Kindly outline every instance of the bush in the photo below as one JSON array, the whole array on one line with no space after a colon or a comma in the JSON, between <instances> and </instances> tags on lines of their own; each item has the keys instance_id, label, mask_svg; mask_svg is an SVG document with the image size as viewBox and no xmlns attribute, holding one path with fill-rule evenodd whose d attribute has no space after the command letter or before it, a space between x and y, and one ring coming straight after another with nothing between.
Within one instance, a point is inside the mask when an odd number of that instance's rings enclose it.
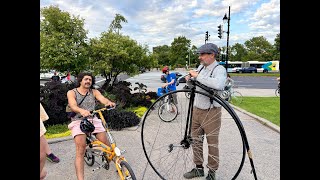
<instances>
[{"instance_id":1,"label":"bush","mask_svg":"<svg viewBox=\"0 0 320 180\"><path fill-rule=\"evenodd\" d=\"M68 90L73 87L72 85L68 84L62 83L59 81L55 82L51 81L46 83L45 84L44 86L40 86L40 96L41 100L40 101L47 113L49 117L49 121L44 121L45 126L52 125L67 123L70 121L67 117L65 110L67 103L67 97L66 95Z\"/></svg>"},{"instance_id":2,"label":"bush","mask_svg":"<svg viewBox=\"0 0 320 180\"><path fill-rule=\"evenodd\" d=\"M152 99L157 99L158 97L157 93L155 92L151 92L153 91L146 93L146 96L148 96Z\"/></svg>"},{"instance_id":3,"label":"bush","mask_svg":"<svg viewBox=\"0 0 320 180\"><path fill-rule=\"evenodd\" d=\"M111 92L103 91L102 93L107 97L116 102L122 103L118 107L116 112L115 110L109 111L105 111L106 114L104 115L107 120L108 125L113 129L120 130L123 128L137 125L140 121L139 117L133 112L126 112L121 110L125 107L134 107L143 106L148 107L152 104L151 97L156 97L156 92L149 92L146 94L139 93L131 94L131 89L127 86L131 86L131 82L121 81L114 86ZM69 84L62 83L58 81L59 82L47 82L44 86L40 86L40 94L41 102L49 117L49 120L44 122L45 126L47 127L51 125L66 124L70 123L70 119L67 116L65 109L68 103L66 93L67 95L68 90L75 88L75 83ZM100 104L97 104L97 108L102 107ZM103 90L97 89L101 92Z\"/></svg>"},{"instance_id":4,"label":"bush","mask_svg":"<svg viewBox=\"0 0 320 180\"><path fill-rule=\"evenodd\" d=\"M130 127L138 125L140 122L140 118L133 112L119 111L116 109L108 111L106 111L102 112L110 129L116 130L120 130L127 127Z\"/></svg>"}]
</instances>

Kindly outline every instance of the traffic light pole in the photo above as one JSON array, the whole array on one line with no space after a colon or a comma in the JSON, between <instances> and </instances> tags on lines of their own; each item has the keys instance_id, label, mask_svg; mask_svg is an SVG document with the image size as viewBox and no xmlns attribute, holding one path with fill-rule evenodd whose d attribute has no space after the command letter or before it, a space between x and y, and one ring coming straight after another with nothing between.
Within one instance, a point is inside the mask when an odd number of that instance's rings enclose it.
<instances>
[{"instance_id":1,"label":"traffic light pole","mask_svg":"<svg viewBox=\"0 0 320 180\"><path fill-rule=\"evenodd\" d=\"M227 24L228 22L227 37L227 44L226 59L226 69L228 73L228 65L229 51L229 34L230 30L229 32L230 22L230 5L229 7L228 17L228 21Z\"/></svg>"}]
</instances>

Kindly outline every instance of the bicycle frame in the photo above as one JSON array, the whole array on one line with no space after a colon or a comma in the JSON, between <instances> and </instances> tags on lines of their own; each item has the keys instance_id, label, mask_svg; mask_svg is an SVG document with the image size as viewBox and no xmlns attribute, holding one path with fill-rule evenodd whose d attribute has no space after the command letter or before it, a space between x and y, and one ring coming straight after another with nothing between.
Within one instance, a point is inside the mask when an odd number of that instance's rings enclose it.
<instances>
[{"instance_id":1,"label":"bicycle frame","mask_svg":"<svg viewBox=\"0 0 320 180\"><path fill-rule=\"evenodd\" d=\"M121 170L120 162L122 161L126 161L126 159L122 156L121 155L126 151L121 151L116 145L115 141L112 136L104 117L102 113L102 111L109 110L106 108L103 108L93 111L93 113L98 113L100 118L102 121L102 123L106 130L108 141L109 139L110 146L108 145L103 143L91 134L87 134L87 138L89 142L87 145L88 146L94 151L97 150L105 153L104 155L108 162L113 161L116 165L116 167L119 177L123 180L126 178L122 175ZM100 156L102 156L101 153Z\"/></svg>"},{"instance_id":2,"label":"bicycle frame","mask_svg":"<svg viewBox=\"0 0 320 180\"><path fill-rule=\"evenodd\" d=\"M254 177L256 179L258 178L257 177L252 158L252 155L248 142L243 126L239 118L236 114L231 106L222 98L217 94L218 91L208 87L195 80L191 79L190 78L191 85L190 89L191 89L190 99L188 109L186 128L185 132L184 137L180 144L185 148L189 148L191 144L192 140L191 135L191 128L193 112L193 107L196 89L197 86L205 90L208 93L202 93L198 91L198 93L203 94L207 94L211 97L212 97L211 101L216 101L221 103L218 104L220 104L228 111L235 121L238 127L243 138L244 144L246 145L242 147L244 148L243 152L244 154L246 149L248 151L247 152ZM237 177L241 170L244 163L244 159L245 157L244 155L240 166L235 176L235 178Z\"/></svg>"}]
</instances>

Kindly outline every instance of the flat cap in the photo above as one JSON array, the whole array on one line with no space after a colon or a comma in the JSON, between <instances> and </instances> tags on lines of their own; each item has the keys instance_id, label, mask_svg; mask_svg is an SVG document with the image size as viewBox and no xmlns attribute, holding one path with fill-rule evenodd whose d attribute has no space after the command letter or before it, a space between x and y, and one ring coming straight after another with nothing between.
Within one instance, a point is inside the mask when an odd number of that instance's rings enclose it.
<instances>
[{"instance_id":1,"label":"flat cap","mask_svg":"<svg viewBox=\"0 0 320 180\"><path fill-rule=\"evenodd\" d=\"M219 54L219 48L217 47L218 46L212 43L208 43L203 45L199 48L198 47L197 53L200 54Z\"/></svg>"}]
</instances>

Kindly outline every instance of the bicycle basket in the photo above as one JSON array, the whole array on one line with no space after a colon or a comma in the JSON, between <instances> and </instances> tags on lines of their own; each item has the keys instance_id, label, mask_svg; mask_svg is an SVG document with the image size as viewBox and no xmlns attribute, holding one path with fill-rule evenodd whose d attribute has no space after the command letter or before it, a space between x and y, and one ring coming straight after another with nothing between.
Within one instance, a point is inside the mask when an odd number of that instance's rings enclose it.
<instances>
[{"instance_id":1,"label":"bicycle basket","mask_svg":"<svg viewBox=\"0 0 320 180\"><path fill-rule=\"evenodd\" d=\"M163 95L164 94L168 93L168 89L166 88L161 88L163 87L159 88L158 89L157 94L159 97Z\"/></svg>"}]
</instances>

